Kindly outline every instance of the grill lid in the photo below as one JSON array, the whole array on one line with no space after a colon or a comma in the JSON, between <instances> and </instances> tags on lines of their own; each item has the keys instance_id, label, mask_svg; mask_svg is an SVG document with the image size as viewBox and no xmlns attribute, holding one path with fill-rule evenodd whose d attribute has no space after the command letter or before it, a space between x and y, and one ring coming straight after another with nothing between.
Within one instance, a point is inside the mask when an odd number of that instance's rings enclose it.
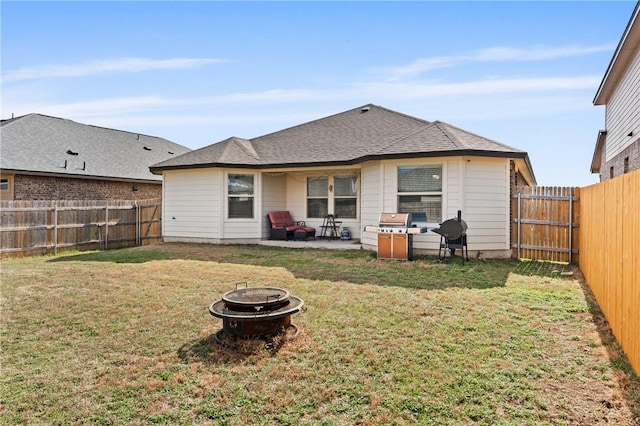
<instances>
[{"instance_id":1,"label":"grill lid","mask_svg":"<svg viewBox=\"0 0 640 426\"><path fill-rule=\"evenodd\" d=\"M379 217L379 227L402 227L407 228L411 226L412 220L411 213L381 213Z\"/></svg>"},{"instance_id":2,"label":"grill lid","mask_svg":"<svg viewBox=\"0 0 640 426\"><path fill-rule=\"evenodd\" d=\"M461 217L461 212L459 209L457 218L449 219L440 224L439 228L432 229L432 231L442 236L448 240L456 240L467 234L466 233L467 229L467 225L465 221Z\"/></svg>"},{"instance_id":3,"label":"grill lid","mask_svg":"<svg viewBox=\"0 0 640 426\"><path fill-rule=\"evenodd\" d=\"M432 229L432 231L441 235L448 240L455 240L460 238L466 234L467 225L462 219L459 223L457 219L449 219L441 224L440 228Z\"/></svg>"}]
</instances>

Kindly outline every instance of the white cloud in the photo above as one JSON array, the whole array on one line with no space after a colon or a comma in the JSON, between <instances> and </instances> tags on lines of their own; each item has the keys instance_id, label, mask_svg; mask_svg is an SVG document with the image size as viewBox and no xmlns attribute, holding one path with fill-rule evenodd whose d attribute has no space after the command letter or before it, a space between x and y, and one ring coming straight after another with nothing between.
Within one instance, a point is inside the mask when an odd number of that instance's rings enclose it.
<instances>
[{"instance_id":1,"label":"white cloud","mask_svg":"<svg viewBox=\"0 0 640 426\"><path fill-rule=\"evenodd\" d=\"M576 77L556 77L491 79L451 83L425 82L378 82L360 83L360 90L378 96L413 99L418 98L432 98L461 95L468 96L487 95L501 93L511 93L516 94L526 92L581 90L587 89L591 90L599 84L601 78L597 76L578 76Z\"/></svg>"},{"instance_id":2,"label":"white cloud","mask_svg":"<svg viewBox=\"0 0 640 426\"><path fill-rule=\"evenodd\" d=\"M276 105L299 105L311 106L326 102L337 102L344 103L347 99L354 103L369 103L437 100L441 103L467 101L474 97L482 97L504 95L519 97L528 93L539 95L543 93L554 95L582 90L591 90L599 84L600 76L578 76L574 77L558 77L490 79L451 83L424 81L400 82L356 82L346 87L322 90L306 89L285 90L281 89L252 92L242 92L210 96L188 97L138 96L115 97L77 102L52 102L44 97L25 102L24 92L12 95L12 91L4 91L3 106L10 106L11 111L19 115L32 112L37 112L63 117L102 117L132 115L145 115L153 113L164 115L175 113L187 115L191 112L222 108L226 111L239 107L243 110L272 108Z\"/></svg>"},{"instance_id":3,"label":"white cloud","mask_svg":"<svg viewBox=\"0 0 640 426\"><path fill-rule=\"evenodd\" d=\"M606 44L607 45L554 47L536 46L524 48L492 47L475 51L465 55L459 55L428 58L420 58L406 65L383 69L390 81L408 79L413 78L423 73L438 69L458 66L472 63L516 61L539 61L579 56L602 52L610 52L615 49L616 45Z\"/></svg>"},{"instance_id":4,"label":"white cloud","mask_svg":"<svg viewBox=\"0 0 640 426\"><path fill-rule=\"evenodd\" d=\"M51 78L68 78L107 74L140 72L154 70L188 69L214 63L223 63L228 61L224 59L208 58L181 58L161 59L139 58L119 58L110 60L93 61L74 65L58 65L54 64L23 68L6 72L2 79L4 83L28 80Z\"/></svg>"}]
</instances>

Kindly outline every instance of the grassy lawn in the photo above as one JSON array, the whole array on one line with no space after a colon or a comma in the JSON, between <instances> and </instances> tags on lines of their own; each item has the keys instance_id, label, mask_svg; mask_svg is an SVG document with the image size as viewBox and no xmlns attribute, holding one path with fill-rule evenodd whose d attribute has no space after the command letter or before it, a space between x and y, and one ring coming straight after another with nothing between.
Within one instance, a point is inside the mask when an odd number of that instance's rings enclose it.
<instances>
[{"instance_id":1,"label":"grassy lawn","mask_svg":"<svg viewBox=\"0 0 640 426\"><path fill-rule=\"evenodd\" d=\"M0 424L119 424L340 425L420 424L541 425L640 424L640 384L613 339L578 270L569 266L497 260L439 263L429 257L410 262L378 261L370 252L282 249L270 247L163 244L136 248L1 261L1 300L2 306L0 398ZM258 345L256 351L239 353L216 345L212 337L222 322L208 314L208 304L245 281L250 286L279 286L306 300L304 310L291 318L301 330L299 336L271 352Z\"/></svg>"}]
</instances>

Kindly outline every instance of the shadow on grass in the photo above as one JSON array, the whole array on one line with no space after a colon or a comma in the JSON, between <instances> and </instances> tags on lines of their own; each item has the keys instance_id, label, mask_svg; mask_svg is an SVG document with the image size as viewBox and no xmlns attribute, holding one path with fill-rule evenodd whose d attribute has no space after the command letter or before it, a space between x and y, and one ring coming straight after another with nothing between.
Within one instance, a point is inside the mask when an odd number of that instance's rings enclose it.
<instances>
[{"instance_id":1,"label":"shadow on grass","mask_svg":"<svg viewBox=\"0 0 640 426\"><path fill-rule=\"evenodd\" d=\"M484 289L504 286L510 273L516 266L517 262L506 260L469 261L464 262L458 257L449 257L445 263L441 262L435 257L416 256L412 262L384 260L377 260L375 252L359 250L298 249L255 245L224 245L165 243L156 245L99 252L75 253L52 258L50 262L93 262L140 263L158 260L188 260L282 268L287 269L295 278L319 281L347 282L355 284L366 284L431 290L435 289L458 288Z\"/></svg>"},{"instance_id":2,"label":"shadow on grass","mask_svg":"<svg viewBox=\"0 0 640 426\"><path fill-rule=\"evenodd\" d=\"M150 261L167 259L171 258L169 254L163 251L158 250L148 249L149 245L144 247L130 248L121 248L102 251L71 252L52 258L47 262L74 262L78 261L95 262L129 263L133 264L149 262Z\"/></svg>"},{"instance_id":3,"label":"shadow on grass","mask_svg":"<svg viewBox=\"0 0 640 426\"><path fill-rule=\"evenodd\" d=\"M550 278L563 278L572 279L574 275L574 270L577 266L573 264L554 263L552 262L523 260L518 262L512 273L525 276L534 276Z\"/></svg>"},{"instance_id":4,"label":"shadow on grass","mask_svg":"<svg viewBox=\"0 0 640 426\"><path fill-rule=\"evenodd\" d=\"M474 260L463 262L458 256L448 257L446 262L440 262L436 257L418 256L410 262L377 259L375 252L360 250L301 249L254 245L229 245L162 243L154 245L105 251L69 254L51 258L50 262L75 262L79 261L125 263L135 264L158 260L171 260L175 259L284 268L297 278L312 280L322 280L421 289L437 289L458 288L485 289L505 286L510 273L530 276L563 277L573 266L541 262L523 262L505 259Z\"/></svg>"},{"instance_id":5,"label":"shadow on grass","mask_svg":"<svg viewBox=\"0 0 640 426\"><path fill-rule=\"evenodd\" d=\"M208 336L186 343L179 348L177 352L178 357L186 364L197 363L201 363L209 365L217 365L240 362L250 357L264 357L275 356L286 342L283 340L277 340L261 338L239 339L237 343L233 345L222 345L217 340L215 334Z\"/></svg>"},{"instance_id":6,"label":"shadow on grass","mask_svg":"<svg viewBox=\"0 0 640 426\"><path fill-rule=\"evenodd\" d=\"M606 350L610 365L614 370L618 371L616 378L620 385L620 389L624 392L623 399L628 405L630 410L634 415L639 426L640 424L640 378L635 372L628 359L614 335L612 330L608 322L586 280L579 270L577 278L583 291L593 323L596 325L599 336Z\"/></svg>"}]
</instances>

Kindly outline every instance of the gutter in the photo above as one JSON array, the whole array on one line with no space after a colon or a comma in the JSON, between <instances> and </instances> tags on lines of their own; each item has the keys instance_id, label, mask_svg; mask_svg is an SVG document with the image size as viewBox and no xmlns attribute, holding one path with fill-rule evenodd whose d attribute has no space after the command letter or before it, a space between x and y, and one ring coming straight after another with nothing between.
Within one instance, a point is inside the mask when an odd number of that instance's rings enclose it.
<instances>
[{"instance_id":1,"label":"gutter","mask_svg":"<svg viewBox=\"0 0 640 426\"><path fill-rule=\"evenodd\" d=\"M392 154L380 155L367 155L349 160L341 161L306 162L296 163L279 163L257 164L225 163L218 162L194 164L156 167L153 166L149 168L152 174L161 175L163 171L208 168L235 168L258 169L285 168L336 166L350 166L376 160L423 158L462 156L523 159L530 171L532 178L535 180L527 152L480 151L478 150L450 150L448 151L436 151Z\"/></svg>"},{"instance_id":2,"label":"gutter","mask_svg":"<svg viewBox=\"0 0 640 426\"><path fill-rule=\"evenodd\" d=\"M142 183L159 184L163 183L161 179L141 179L137 178L115 177L95 175L88 175L70 174L46 172L12 169L5 169L1 169L2 173L20 175L50 177L65 178L77 179L98 180L121 182L129 182Z\"/></svg>"}]
</instances>

